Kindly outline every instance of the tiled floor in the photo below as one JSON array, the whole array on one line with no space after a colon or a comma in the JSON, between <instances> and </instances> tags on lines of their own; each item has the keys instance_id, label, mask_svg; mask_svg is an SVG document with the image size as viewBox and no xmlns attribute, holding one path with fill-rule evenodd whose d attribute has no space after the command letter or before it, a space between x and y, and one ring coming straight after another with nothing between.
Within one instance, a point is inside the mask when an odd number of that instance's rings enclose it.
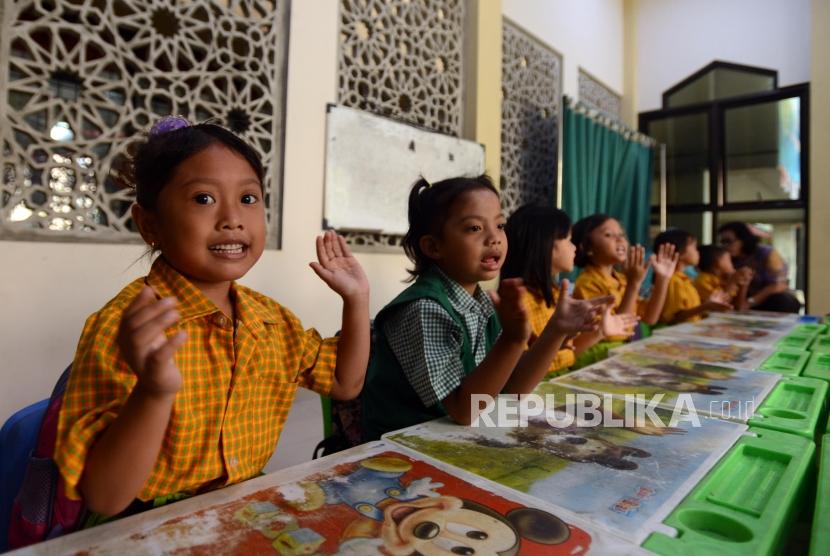
<instances>
[{"instance_id":1,"label":"tiled floor","mask_svg":"<svg viewBox=\"0 0 830 556\"><path fill-rule=\"evenodd\" d=\"M264 469L267 473L311 460L314 447L323 439L322 411L319 394L298 387L294 402L281 435L276 451Z\"/></svg>"}]
</instances>

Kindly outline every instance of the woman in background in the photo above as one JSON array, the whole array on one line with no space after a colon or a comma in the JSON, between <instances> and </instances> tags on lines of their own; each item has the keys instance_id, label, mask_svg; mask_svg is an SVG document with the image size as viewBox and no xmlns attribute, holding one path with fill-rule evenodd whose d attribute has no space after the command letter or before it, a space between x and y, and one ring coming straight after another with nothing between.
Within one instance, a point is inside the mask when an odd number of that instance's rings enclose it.
<instances>
[{"instance_id":1,"label":"woman in background","mask_svg":"<svg viewBox=\"0 0 830 556\"><path fill-rule=\"evenodd\" d=\"M735 269L747 267L753 271L753 276L749 285L747 301L750 309L794 313L800 310L801 304L788 288L787 267L780 254L770 246L760 244L760 238L752 232L748 225L742 222L734 221L723 225L718 229L719 243L729 252Z\"/></svg>"}]
</instances>

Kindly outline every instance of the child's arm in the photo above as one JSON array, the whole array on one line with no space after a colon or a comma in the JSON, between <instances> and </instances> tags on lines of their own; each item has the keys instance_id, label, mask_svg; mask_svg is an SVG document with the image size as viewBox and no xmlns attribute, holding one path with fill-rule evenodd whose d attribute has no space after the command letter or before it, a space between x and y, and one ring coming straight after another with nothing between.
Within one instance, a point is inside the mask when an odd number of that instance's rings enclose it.
<instances>
[{"instance_id":1,"label":"child's arm","mask_svg":"<svg viewBox=\"0 0 830 556\"><path fill-rule=\"evenodd\" d=\"M661 315L666 298L669 282L676 268L679 258L679 254L675 252L675 247L671 244L665 243L659 246L658 254L651 254L650 263L654 271L654 283L651 294L648 301L645 313L642 320L649 325L653 325L657 323Z\"/></svg>"},{"instance_id":2,"label":"child's arm","mask_svg":"<svg viewBox=\"0 0 830 556\"><path fill-rule=\"evenodd\" d=\"M359 395L362 389L368 364L370 348L369 301L369 283L361 266L351 253L343 237L330 230L316 240L318 262L309 263L318 276L343 299L341 334L338 343L334 381L330 395L336 399L352 399Z\"/></svg>"},{"instance_id":3,"label":"child's arm","mask_svg":"<svg viewBox=\"0 0 830 556\"><path fill-rule=\"evenodd\" d=\"M622 336L629 337L634 334L634 328L639 320L638 316L630 314L613 314L613 307L610 305L605 308L599 329L595 331L584 332L577 335L574 340L574 351L577 356L583 353L597 343L605 338Z\"/></svg>"},{"instance_id":4,"label":"child's arm","mask_svg":"<svg viewBox=\"0 0 830 556\"><path fill-rule=\"evenodd\" d=\"M540 335L520 361L504 386L504 391L514 393L524 394L532 391L548 371L551 363L564 342L568 337L584 332L590 333L599 329L598 318L602 311L615 301L612 295L585 301L573 299L568 293L568 280L562 280L556 309Z\"/></svg>"},{"instance_id":5,"label":"child's arm","mask_svg":"<svg viewBox=\"0 0 830 556\"><path fill-rule=\"evenodd\" d=\"M730 310L733 308L729 301L729 296L721 290L715 290L709 298L698 306L684 310L679 310L673 318L672 323L676 323L683 322L692 317L705 312L721 312Z\"/></svg>"},{"instance_id":6,"label":"child's arm","mask_svg":"<svg viewBox=\"0 0 830 556\"><path fill-rule=\"evenodd\" d=\"M639 291L648 269L648 263L644 260L645 250L643 246L639 245L632 245L629 249L628 257L623 265L623 273L626 277L627 281L626 288L617 311L618 314L635 314L637 301L639 296Z\"/></svg>"},{"instance_id":7,"label":"child's arm","mask_svg":"<svg viewBox=\"0 0 830 556\"><path fill-rule=\"evenodd\" d=\"M497 294L492 295L503 329L501 334L489 352L473 372L462 379L461 384L442 400L442 405L452 419L461 424L468 425L479 415L477 408L472 407L472 394L482 394L494 397L501 392L519 360L522 356L531 333L531 327L527 311L522 300L524 289L521 279L514 278L501 281Z\"/></svg>"},{"instance_id":8,"label":"child's arm","mask_svg":"<svg viewBox=\"0 0 830 556\"><path fill-rule=\"evenodd\" d=\"M86 505L90 510L106 515L114 515L124 510L135 498L150 475L158 457L176 395L182 384L182 378L172 356L186 339L186 333L180 331L168 339L163 331L177 321L179 316L175 309L175 299L156 300L153 291L146 286L125 311L118 334L119 349L138 379L118 416L89 451L79 486Z\"/></svg>"}]
</instances>

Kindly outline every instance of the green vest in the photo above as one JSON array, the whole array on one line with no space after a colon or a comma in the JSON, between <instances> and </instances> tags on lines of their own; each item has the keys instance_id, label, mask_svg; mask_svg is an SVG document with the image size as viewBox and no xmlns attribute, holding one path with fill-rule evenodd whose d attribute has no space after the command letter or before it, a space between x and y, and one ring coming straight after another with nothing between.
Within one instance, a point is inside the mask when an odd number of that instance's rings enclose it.
<instances>
[{"instance_id":1,"label":"green vest","mask_svg":"<svg viewBox=\"0 0 830 556\"><path fill-rule=\"evenodd\" d=\"M463 317L452 306L441 278L435 271L428 271L381 310L374 320L374 333L373 350L362 394L362 433L365 441L378 439L382 434L444 416L446 412L440 402L429 407L425 406L407 379L397 359L389 346L384 330L384 324L389 317L406 304L422 298L432 299L439 303L464 332L461 357L465 374L470 374L476 367L472 339ZM485 336L485 351L489 352L499 335L501 327L495 312L487 322Z\"/></svg>"}]
</instances>

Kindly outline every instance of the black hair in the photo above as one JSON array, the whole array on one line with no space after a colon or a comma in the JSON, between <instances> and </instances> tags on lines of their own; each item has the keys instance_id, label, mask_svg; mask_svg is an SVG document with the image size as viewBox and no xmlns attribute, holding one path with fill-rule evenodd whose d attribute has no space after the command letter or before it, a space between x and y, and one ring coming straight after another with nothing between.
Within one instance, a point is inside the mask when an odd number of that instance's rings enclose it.
<instances>
[{"instance_id":1,"label":"black hair","mask_svg":"<svg viewBox=\"0 0 830 556\"><path fill-rule=\"evenodd\" d=\"M200 123L149 136L132 147L134 151L130 165L128 177L136 191L136 202L143 208L150 211L155 211L159 194L170 181L177 167L186 160L212 145L221 145L237 153L249 163L263 187L264 169L259 156L255 149L234 133L217 124L207 123Z\"/></svg>"},{"instance_id":2,"label":"black hair","mask_svg":"<svg viewBox=\"0 0 830 556\"><path fill-rule=\"evenodd\" d=\"M536 204L528 204L517 209L508 219L506 229L508 253L500 274L502 279L518 277L523 279L526 286L542 295L548 307L553 306L553 298L552 294L553 282L551 275L552 251L555 241L566 239L571 228L571 220L564 211L552 207Z\"/></svg>"},{"instance_id":3,"label":"black hair","mask_svg":"<svg viewBox=\"0 0 830 556\"><path fill-rule=\"evenodd\" d=\"M654 252L656 253L661 245L666 244L671 244L675 246L676 252L677 254L681 254L686 248L689 242L697 239L691 233L679 228L672 228L658 234L654 241L653 248Z\"/></svg>"},{"instance_id":4,"label":"black hair","mask_svg":"<svg viewBox=\"0 0 830 556\"><path fill-rule=\"evenodd\" d=\"M757 247L760 241L760 237L753 233L746 223L738 221L733 221L722 225L718 229L718 234L728 231L733 232L737 239L742 242L741 250L744 255L749 255L753 253Z\"/></svg>"},{"instance_id":5,"label":"black hair","mask_svg":"<svg viewBox=\"0 0 830 556\"><path fill-rule=\"evenodd\" d=\"M704 245L699 248L699 252L700 256L698 266L699 270L706 272L711 272L714 268L720 258L728 253L726 249L717 245Z\"/></svg>"},{"instance_id":6,"label":"black hair","mask_svg":"<svg viewBox=\"0 0 830 556\"><path fill-rule=\"evenodd\" d=\"M488 175L483 174L475 177L459 177L447 179L431 184L424 178L419 179L412 187L409 197L408 206L409 228L403 239L403 245L406 255L414 263L414 269L408 270L411 280L421 276L434 262L421 250L420 239L427 235L440 236L453 204L459 197L468 192L480 189L492 191L498 198L498 193Z\"/></svg>"},{"instance_id":7,"label":"black hair","mask_svg":"<svg viewBox=\"0 0 830 556\"><path fill-rule=\"evenodd\" d=\"M587 252L591 250L590 237L591 233L596 229L612 218L606 214L598 213L580 219L573 227L573 234L572 239L576 247L575 264L580 267L585 267L591 264L591 259Z\"/></svg>"}]
</instances>

